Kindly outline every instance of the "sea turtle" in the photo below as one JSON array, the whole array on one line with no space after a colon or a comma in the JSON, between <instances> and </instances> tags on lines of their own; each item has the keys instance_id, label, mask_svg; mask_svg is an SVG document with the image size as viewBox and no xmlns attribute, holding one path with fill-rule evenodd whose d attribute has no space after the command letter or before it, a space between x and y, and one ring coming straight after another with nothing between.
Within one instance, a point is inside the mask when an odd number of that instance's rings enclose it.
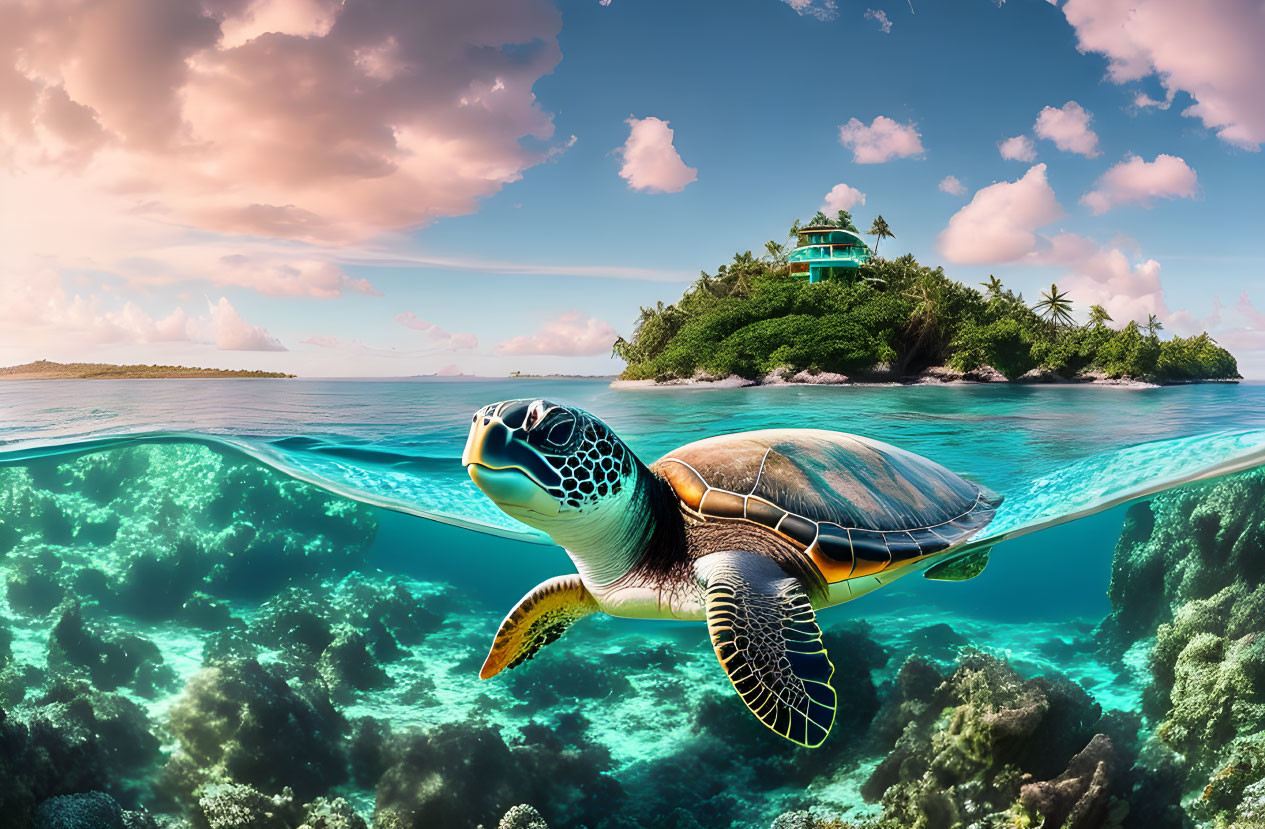
<instances>
[{"instance_id":1,"label":"sea turtle","mask_svg":"<svg viewBox=\"0 0 1265 829\"><path fill-rule=\"evenodd\" d=\"M812 429L771 429L712 437L682 446L647 466L601 421L585 411L548 401L527 399L495 403L476 411L462 460L475 484L507 514L546 533L570 555L578 572L549 579L528 593L502 622L480 674L485 680L528 659L580 618L597 611L620 617L706 621L716 655L745 704L768 727L791 741L811 748L824 742L834 720L837 696L830 683L834 668L824 649L814 609L843 603L914 571L949 580L967 579L982 570L988 552L963 546L991 520L1002 499L928 459L878 441L846 433Z\"/></svg>"}]
</instances>

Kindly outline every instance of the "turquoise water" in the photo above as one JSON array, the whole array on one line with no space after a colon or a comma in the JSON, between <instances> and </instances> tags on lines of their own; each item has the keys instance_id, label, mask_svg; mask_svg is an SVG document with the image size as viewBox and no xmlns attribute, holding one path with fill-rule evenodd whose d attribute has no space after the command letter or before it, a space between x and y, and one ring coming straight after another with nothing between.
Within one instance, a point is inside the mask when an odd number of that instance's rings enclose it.
<instances>
[{"instance_id":1,"label":"turquoise water","mask_svg":"<svg viewBox=\"0 0 1265 829\"><path fill-rule=\"evenodd\" d=\"M0 825L35 825L38 804L53 796L98 791L160 820L229 827L235 814L269 814L267 826L494 826L511 806L528 803L552 826L768 826L788 810L882 826L1032 825L1069 818L1022 786L1056 778L1097 732L1115 738L1114 783L1098 794L1134 815L1078 825L1250 825L1251 779L1215 803L1201 796L1210 778L1250 748L1257 727L1255 674L1245 669L1219 685L1234 712L1232 735L1204 753L1183 749L1177 728L1190 729L1183 694L1203 676L1177 658L1177 684L1155 673L1157 643L1223 589L1251 593L1254 581L1225 582L1226 560L1252 560L1265 528L1251 522L1265 442L1265 385L1151 389L986 386L612 391L601 381L193 381L7 382L0 389L0 707L52 761L36 776L14 737L1 752ZM987 534L1003 539L981 577L953 584L912 577L820 615L850 708L821 750L789 747L749 717L716 664L702 626L589 617L531 662L484 683L476 675L500 618L532 585L572 567L548 539L501 514L470 483L459 461L471 412L490 401L545 396L597 413L647 462L686 442L720 433L789 425L857 432L925 455L1008 498ZM939 759L971 729L908 712L955 704L990 716L1039 692L1045 712L1075 707L1090 724L1056 726L1071 742L1048 769L1002 740L995 724L955 761L921 771L898 752L922 739ZM1206 560L1206 574L1177 585L1147 573L1145 555ZM1140 794L1163 773L1176 778L1167 819L1146 813ZM935 671L941 691L910 696L919 659ZM1077 694L1028 685L1040 675L1066 676ZM1146 628L1123 635L1120 621L1146 616ZM1236 619L1264 617L1243 599ZM957 688L992 688L983 703ZM1164 612L1138 611L1149 592ZM1221 515L1215 533L1200 515Z\"/></svg>"}]
</instances>

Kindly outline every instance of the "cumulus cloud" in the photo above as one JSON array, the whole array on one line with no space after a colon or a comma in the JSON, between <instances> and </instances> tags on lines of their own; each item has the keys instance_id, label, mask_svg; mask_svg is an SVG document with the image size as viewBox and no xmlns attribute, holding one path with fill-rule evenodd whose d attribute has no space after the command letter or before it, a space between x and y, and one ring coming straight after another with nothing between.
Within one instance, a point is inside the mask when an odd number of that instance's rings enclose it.
<instances>
[{"instance_id":1,"label":"cumulus cloud","mask_svg":"<svg viewBox=\"0 0 1265 829\"><path fill-rule=\"evenodd\" d=\"M966 187L956 176L948 175L939 182L938 189L941 191L953 195L964 195L967 191Z\"/></svg>"},{"instance_id":2,"label":"cumulus cloud","mask_svg":"<svg viewBox=\"0 0 1265 829\"><path fill-rule=\"evenodd\" d=\"M864 205L866 198L864 193L844 183L836 184L826 195L821 208L826 213L833 214L840 210L850 211L857 205Z\"/></svg>"},{"instance_id":3,"label":"cumulus cloud","mask_svg":"<svg viewBox=\"0 0 1265 829\"><path fill-rule=\"evenodd\" d=\"M30 348L86 349L109 346L175 343L193 343L211 345L227 350L286 350L283 346L263 328L246 322L226 298L208 304L207 313L193 316L179 306L159 315L152 314L133 301L92 293L80 293L67 290L59 275L49 270L24 275L4 274L0 282L0 332L4 332L0 344Z\"/></svg>"},{"instance_id":4,"label":"cumulus cloud","mask_svg":"<svg viewBox=\"0 0 1265 829\"><path fill-rule=\"evenodd\" d=\"M521 335L499 343L496 347L496 353L503 355L591 356L609 353L618 335L609 323L576 311L571 311L545 323L539 332L528 335Z\"/></svg>"},{"instance_id":5,"label":"cumulus cloud","mask_svg":"<svg viewBox=\"0 0 1265 829\"><path fill-rule=\"evenodd\" d=\"M1058 280L1060 287L1069 293L1078 308L1083 310L1094 304L1102 305L1119 327L1132 320L1143 324L1151 313L1165 320L1169 315L1160 278L1161 266L1155 259L1148 259L1134 263L1119 249L1100 245L1087 238L1074 234L1060 234L1051 239L1049 247L1031 258L1030 264L1059 265L1066 267L1068 273Z\"/></svg>"},{"instance_id":6,"label":"cumulus cloud","mask_svg":"<svg viewBox=\"0 0 1265 829\"><path fill-rule=\"evenodd\" d=\"M949 261L962 264L995 263L1015 261L1033 252L1039 243L1036 230L1059 218L1063 212L1047 180L1045 163L1030 168L1024 176L1013 182L1000 182L979 190L968 204L955 213L937 239L937 248Z\"/></svg>"},{"instance_id":7,"label":"cumulus cloud","mask_svg":"<svg viewBox=\"0 0 1265 829\"><path fill-rule=\"evenodd\" d=\"M1151 163L1135 155L1111 167L1097 181L1093 189L1083 195L1081 201L1097 216L1114 207L1125 204L1136 204L1150 208L1156 199L1195 198L1198 184L1196 173L1182 158L1160 153Z\"/></svg>"},{"instance_id":8,"label":"cumulus cloud","mask_svg":"<svg viewBox=\"0 0 1265 829\"><path fill-rule=\"evenodd\" d=\"M413 311L399 313L393 318L395 322L407 328L423 333L428 341L439 347L451 350L467 350L476 348L479 343L475 334L462 332L451 333L434 323L419 318Z\"/></svg>"},{"instance_id":9,"label":"cumulus cloud","mask_svg":"<svg viewBox=\"0 0 1265 829\"><path fill-rule=\"evenodd\" d=\"M837 15L837 6L835 0L781 0L793 9L801 16L810 16L823 21L834 19Z\"/></svg>"},{"instance_id":10,"label":"cumulus cloud","mask_svg":"<svg viewBox=\"0 0 1265 829\"><path fill-rule=\"evenodd\" d=\"M1097 134L1088 126L1092 116L1075 101L1069 101L1061 108L1045 106L1038 115L1034 127L1035 135L1053 141L1060 150L1076 153L1089 157L1095 157L1099 155Z\"/></svg>"},{"instance_id":11,"label":"cumulus cloud","mask_svg":"<svg viewBox=\"0 0 1265 829\"><path fill-rule=\"evenodd\" d=\"M920 136L913 123L902 124L885 116L877 116L868 126L854 117L839 127L840 143L852 150L854 162L864 164L885 162L895 158L914 156L924 153Z\"/></svg>"},{"instance_id":12,"label":"cumulus cloud","mask_svg":"<svg viewBox=\"0 0 1265 829\"><path fill-rule=\"evenodd\" d=\"M1008 160L1016 160L1026 162L1033 162L1036 158L1036 150L1034 142L1027 135L1020 135L998 141L998 148L1002 158Z\"/></svg>"},{"instance_id":13,"label":"cumulus cloud","mask_svg":"<svg viewBox=\"0 0 1265 829\"><path fill-rule=\"evenodd\" d=\"M874 20L878 25L881 32L887 34L891 32L893 24L886 14L884 10L867 9L864 15L866 19Z\"/></svg>"},{"instance_id":14,"label":"cumulus cloud","mask_svg":"<svg viewBox=\"0 0 1265 829\"><path fill-rule=\"evenodd\" d=\"M1170 100L1175 91L1186 91L1196 102L1182 113L1198 119L1227 143L1255 151L1265 140L1265 96L1261 95L1260 80L1265 74L1265 18L1258 0L1206 0L1195 7L1182 0L1067 0L1062 9L1069 23L1075 28L1080 51L1100 53L1109 59L1108 77L1118 85L1157 75Z\"/></svg>"},{"instance_id":15,"label":"cumulus cloud","mask_svg":"<svg viewBox=\"0 0 1265 829\"><path fill-rule=\"evenodd\" d=\"M653 192L680 192L689 184L697 180L697 169L686 165L674 146L674 131L668 127L669 122L655 117L638 118L630 117L626 122L630 127L630 134L624 145L618 151L624 162L618 174L627 181L630 189Z\"/></svg>"},{"instance_id":16,"label":"cumulus cloud","mask_svg":"<svg viewBox=\"0 0 1265 829\"><path fill-rule=\"evenodd\" d=\"M339 339L331 335L314 335L300 341L300 344L310 345L322 348L331 349L335 348L339 346Z\"/></svg>"},{"instance_id":17,"label":"cumulus cloud","mask_svg":"<svg viewBox=\"0 0 1265 829\"><path fill-rule=\"evenodd\" d=\"M100 146L81 177L85 187L130 195L201 229L325 241L354 239L476 209L476 199L493 193L549 154L521 139L549 140L554 125L536 103L530 87L558 63L559 12L548 0L479 0L454 4L342 3L335 0L68 0L53 5L37 0L19 0L5 5L0 57L6 80L27 93L4 96L2 123L12 144L22 137L22 164L42 163L48 133L76 146Z\"/></svg>"},{"instance_id":18,"label":"cumulus cloud","mask_svg":"<svg viewBox=\"0 0 1265 829\"><path fill-rule=\"evenodd\" d=\"M289 350L263 328L245 321L226 298L221 297L218 303L210 303L210 316L215 346L221 350L250 351L284 351Z\"/></svg>"}]
</instances>

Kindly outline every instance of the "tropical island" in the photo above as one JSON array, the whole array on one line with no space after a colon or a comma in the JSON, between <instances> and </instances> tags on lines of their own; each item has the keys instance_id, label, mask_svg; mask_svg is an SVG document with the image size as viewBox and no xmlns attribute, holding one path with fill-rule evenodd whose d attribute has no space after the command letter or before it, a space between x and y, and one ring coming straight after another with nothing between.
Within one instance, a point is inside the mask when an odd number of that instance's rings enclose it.
<instances>
[{"instance_id":1,"label":"tropical island","mask_svg":"<svg viewBox=\"0 0 1265 829\"><path fill-rule=\"evenodd\" d=\"M296 375L274 372L218 369L161 365L121 365L98 363L62 363L40 360L25 364L0 368L0 380L91 379L227 378L292 378Z\"/></svg>"},{"instance_id":2,"label":"tropical island","mask_svg":"<svg viewBox=\"0 0 1265 829\"><path fill-rule=\"evenodd\" d=\"M1164 325L1152 314L1144 326L1132 321L1118 328L1102 306L1091 305L1086 324L1075 322L1071 298L1054 284L1033 306L992 276L979 290L949 278L942 269L923 266L910 255L888 260L871 250L846 210L831 218L819 212L803 226L796 220L789 233L795 244L767 241L762 258L743 251L712 274L704 272L676 304L642 308L631 340L618 339L612 351L628 363L619 380L656 384L719 382L734 385L795 383L934 382L1088 382L1160 385L1240 379L1235 358L1209 336L1159 338ZM895 235L880 214L867 232L878 243Z\"/></svg>"}]
</instances>

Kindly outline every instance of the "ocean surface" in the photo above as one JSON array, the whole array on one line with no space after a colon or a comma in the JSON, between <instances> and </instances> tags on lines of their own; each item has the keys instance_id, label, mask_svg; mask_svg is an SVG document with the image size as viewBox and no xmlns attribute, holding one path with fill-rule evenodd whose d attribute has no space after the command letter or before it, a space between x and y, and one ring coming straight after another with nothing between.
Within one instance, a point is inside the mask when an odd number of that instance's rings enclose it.
<instances>
[{"instance_id":1,"label":"ocean surface","mask_svg":"<svg viewBox=\"0 0 1265 829\"><path fill-rule=\"evenodd\" d=\"M1215 747L1191 751L1176 735L1194 730L1183 693L1206 693L1178 656L1171 672L1155 667L1189 604L1254 591L1225 562L1264 553L1265 527L1253 524L1265 451L1265 384L1203 385L1170 388L945 386L615 390L588 380L200 380L0 382L0 708L30 741L52 740L51 767L0 790L0 826L36 826L53 797L103 791L124 810L166 826L390 827L495 826L510 808L527 803L548 826L1014 826L1249 825L1253 780L1212 801L1204 787L1265 725L1265 670L1217 687L1235 716ZM910 577L849 604L820 611L842 696L853 709L820 750L790 747L751 718L718 667L703 626L589 617L526 664L483 682L477 672L501 617L535 584L574 568L549 539L501 514L470 482L459 461L472 413L487 402L540 397L581 407L604 419L646 463L703 436L773 427L809 427L858 433L922 454L1007 497L987 534L999 540L982 575L959 583ZM1115 741L1104 784L1077 789L1082 811L1041 800L1038 784L1074 773L1101 734ZM1035 710L1071 744L1048 769L1013 746L1050 737L1039 729L1002 738L998 710ZM1163 818L1145 811L1161 773L1172 784ZM937 719L937 709L974 711L989 726L978 737L967 714ZM1075 728L1049 719L1072 706L1082 713ZM1194 569L1175 582L1173 556ZM921 665L936 681L915 693ZM533 826L523 810L502 825Z\"/></svg>"}]
</instances>

